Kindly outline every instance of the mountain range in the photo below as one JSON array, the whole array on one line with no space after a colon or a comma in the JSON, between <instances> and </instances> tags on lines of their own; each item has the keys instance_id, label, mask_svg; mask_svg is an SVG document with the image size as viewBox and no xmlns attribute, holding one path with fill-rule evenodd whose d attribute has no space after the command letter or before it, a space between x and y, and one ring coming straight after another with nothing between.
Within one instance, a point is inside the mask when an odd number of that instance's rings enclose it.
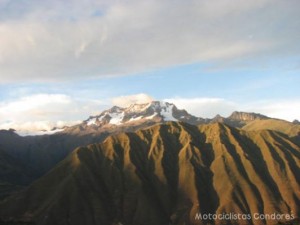
<instances>
[{"instance_id":1,"label":"mountain range","mask_svg":"<svg viewBox=\"0 0 300 225\"><path fill-rule=\"evenodd\" d=\"M30 166L35 172L33 173L34 177L39 177L47 172L56 164L64 158L77 147L99 142L103 141L106 137L123 132L133 132L143 128L146 128L158 123L163 123L167 121L179 121L194 125L208 124L216 122L220 122L235 127L247 130L267 129L279 131L291 136L296 139L300 130L300 125L277 119L273 119L263 115L255 113L233 112L229 117L225 118L218 115L211 119L197 117L190 115L187 111L178 109L174 104L164 102L155 101L145 104L134 104L127 108L123 108L115 106L95 116L91 116L79 124L62 129L58 129L58 132L52 131L52 135L20 136L13 130L0 130L0 148L9 155L19 160L26 165Z\"/></svg>"},{"instance_id":2,"label":"mountain range","mask_svg":"<svg viewBox=\"0 0 300 225\"><path fill-rule=\"evenodd\" d=\"M5 199L0 203L0 220L10 223L16 221L31 222L40 225L49 224L84 224L88 225L105 224L154 224L238 224L276 224L286 220L257 220L251 219L244 221L206 221L194 219L196 215L208 213L219 213L270 214L274 213L292 215L294 219L300 217L300 125L296 122L290 122L272 118L256 113L233 112L227 119L218 115L211 119L200 118L190 115L187 111L178 109L174 104L156 101L146 104L134 104L127 108L114 107L99 114L88 118L81 123L50 135L20 137L12 130L0 130L0 167L5 169L0 172L0 192Z\"/></svg>"}]
</instances>

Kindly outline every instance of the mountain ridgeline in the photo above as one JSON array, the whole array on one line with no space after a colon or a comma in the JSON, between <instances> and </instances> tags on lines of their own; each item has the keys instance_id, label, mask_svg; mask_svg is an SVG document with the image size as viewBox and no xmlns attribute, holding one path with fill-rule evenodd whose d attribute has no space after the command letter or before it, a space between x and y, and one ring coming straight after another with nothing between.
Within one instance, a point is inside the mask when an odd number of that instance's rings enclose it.
<instances>
[{"instance_id":1,"label":"mountain ridgeline","mask_svg":"<svg viewBox=\"0 0 300 225\"><path fill-rule=\"evenodd\" d=\"M123 108L115 106L95 116L91 116L81 123L70 127L66 127L61 131L50 135L30 136L19 136L12 130L0 130L0 148L8 154L30 167L35 171L33 177L37 178L45 174L77 147L99 142L103 141L106 137L123 132L134 132L140 129L144 129L151 126L169 121L174 121L183 122L194 125L209 124L220 122L228 125L246 130L262 130L266 129L278 131L286 134L295 139L299 143L300 124L277 119L273 119L263 115L255 113L234 112L228 117L217 116L211 119L207 119L193 116L186 111L178 109L174 104L164 102L154 101L146 104L133 104L127 108Z\"/></svg>"},{"instance_id":2,"label":"mountain ridgeline","mask_svg":"<svg viewBox=\"0 0 300 225\"><path fill-rule=\"evenodd\" d=\"M127 132L107 137L102 143L79 147L47 174L36 181L25 190L9 197L0 203L0 218L4 221L26 221L41 225L95 225L102 224L106 225L121 224L126 225L209 224L277 224L286 220L285 218L275 219L254 219L254 214L265 215L289 215L294 218L300 217L300 148L293 138L281 132L266 130L247 131L220 123L205 124L196 126L181 122L167 122L133 132ZM243 220L201 220L199 215L232 213L251 214L251 218Z\"/></svg>"}]
</instances>

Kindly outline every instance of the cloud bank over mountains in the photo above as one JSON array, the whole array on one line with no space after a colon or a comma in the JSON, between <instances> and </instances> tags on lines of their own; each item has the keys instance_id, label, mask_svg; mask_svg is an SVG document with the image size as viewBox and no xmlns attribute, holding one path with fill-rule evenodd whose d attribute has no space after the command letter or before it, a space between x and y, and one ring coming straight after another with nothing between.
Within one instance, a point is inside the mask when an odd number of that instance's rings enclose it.
<instances>
[{"instance_id":1,"label":"cloud bank over mountains","mask_svg":"<svg viewBox=\"0 0 300 225\"><path fill-rule=\"evenodd\" d=\"M12 128L18 130L38 131L45 130L50 130L55 127L59 128L76 124L89 115L98 112L102 103L98 100L82 101L63 94L37 94L23 97L9 101L4 101L0 102L0 129L8 129Z\"/></svg>"},{"instance_id":2,"label":"cloud bank over mountains","mask_svg":"<svg viewBox=\"0 0 300 225\"><path fill-rule=\"evenodd\" d=\"M284 99L272 100L254 101L248 102L249 101L242 102L238 102L230 101L226 99L218 98L174 98L172 99L164 99L167 101L174 103L177 107L186 109L192 114L197 116L211 118L218 114L225 117L230 115L234 111L254 112L263 114L273 118L277 118L292 121L295 119L299 119L300 111L300 99L288 100Z\"/></svg>"},{"instance_id":3,"label":"cloud bank over mountains","mask_svg":"<svg viewBox=\"0 0 300 225\"><path fill-rule=\"evenodd\" d=\"M136 103L138 104L150 102L154 100L158 100L144 93L140 93L135 95L123 96L111 98L101 101L94 99L82 101L63 94L41 94L33 95L6 102L0 102L0 129L8 129L12 128L21 131L38 132L42 130L50 131L53 127L60 128L76 124L87 118L91 115L95 115L99 114L104 110L116 105L122 107L127 107L132 104ZM184 109L196 116L207 118L211 118L219 114L223 116L228 116L234 111L257 112L271 117L285 119L291 121L295 119L299 119L300 111L300 100L282 100L275 102L274 101L252 102L239 103L219 98L186 98L176 97L178 98L161 99L174 104L180 109Z\"/></svg>"}]
</instances>

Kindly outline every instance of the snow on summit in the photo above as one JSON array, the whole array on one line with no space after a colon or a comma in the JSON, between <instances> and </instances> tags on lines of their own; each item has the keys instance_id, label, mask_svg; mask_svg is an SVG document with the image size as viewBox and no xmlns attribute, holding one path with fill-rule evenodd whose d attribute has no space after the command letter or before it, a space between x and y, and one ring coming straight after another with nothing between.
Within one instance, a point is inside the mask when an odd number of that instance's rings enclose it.
<instances>
[{"instance_id":1,"label":"snow on summit","mask_svg":"<svg viewBox=\"0 0 300 225\"><path fill-rule=\"evenodd\" d=\"M174 104L161 101L154 101L144 104L133 104L126 108L122 108L117 106L115 106L110 109L104 111L97 116L91 117L84 122L88 126L96 125L100 126L107 125L125 125L135 122L135 123L139 122L144 122L148 120L155 120L155 122L174 121L178 121L181 117L181 119L185 118L185 115L181 115L176 117L175 114L179 114L180 110L178 110Z\"/></svg>"}]
</instances>

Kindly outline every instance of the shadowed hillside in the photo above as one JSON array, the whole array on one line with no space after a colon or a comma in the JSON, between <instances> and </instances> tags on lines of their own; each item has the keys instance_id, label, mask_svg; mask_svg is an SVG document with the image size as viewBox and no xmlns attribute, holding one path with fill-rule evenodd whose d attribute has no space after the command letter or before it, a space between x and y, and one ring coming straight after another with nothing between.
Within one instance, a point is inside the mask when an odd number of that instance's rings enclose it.
<instances>
[{"instance_id":1,"label":"shadowed hillside","mask_svg":"<svg viewBox=\"0 0 300 225\"><path fill-rule=\"evenodd\" d=\"M28 185L34 178L33 177L34 171L26 166L18 160L5 153L1 148L0 150L0 199L4 198L10 194L23 188L24 185Z\"/></svg>"},{"instance_id":2,"label":"shadowed hillside","mask_svg":"<svg viewBox=\"0 0 300 225\"><path fill-rule=\"evenodd\" d=\"M300 217L300 148L286 135L271 131L248 132L217 123L197 127L183 123L170 122L163 125L157 125L145 130L141 130L134 133L125 133L109 137L102 143L78 148L46 175L35 182L25 191L7 199L0 204L0 217L4 220L11 218L18 220L33 221L41 225L79 225L114 224L134 225L205 224L209 223L222 224L276 224L285 220L273 220L253 219L253 214L287 214L296 217ZM200 219L196 215L231 213L250 214L252 218L243 220L208 220Z\"/></svg>"}]
</instances>

